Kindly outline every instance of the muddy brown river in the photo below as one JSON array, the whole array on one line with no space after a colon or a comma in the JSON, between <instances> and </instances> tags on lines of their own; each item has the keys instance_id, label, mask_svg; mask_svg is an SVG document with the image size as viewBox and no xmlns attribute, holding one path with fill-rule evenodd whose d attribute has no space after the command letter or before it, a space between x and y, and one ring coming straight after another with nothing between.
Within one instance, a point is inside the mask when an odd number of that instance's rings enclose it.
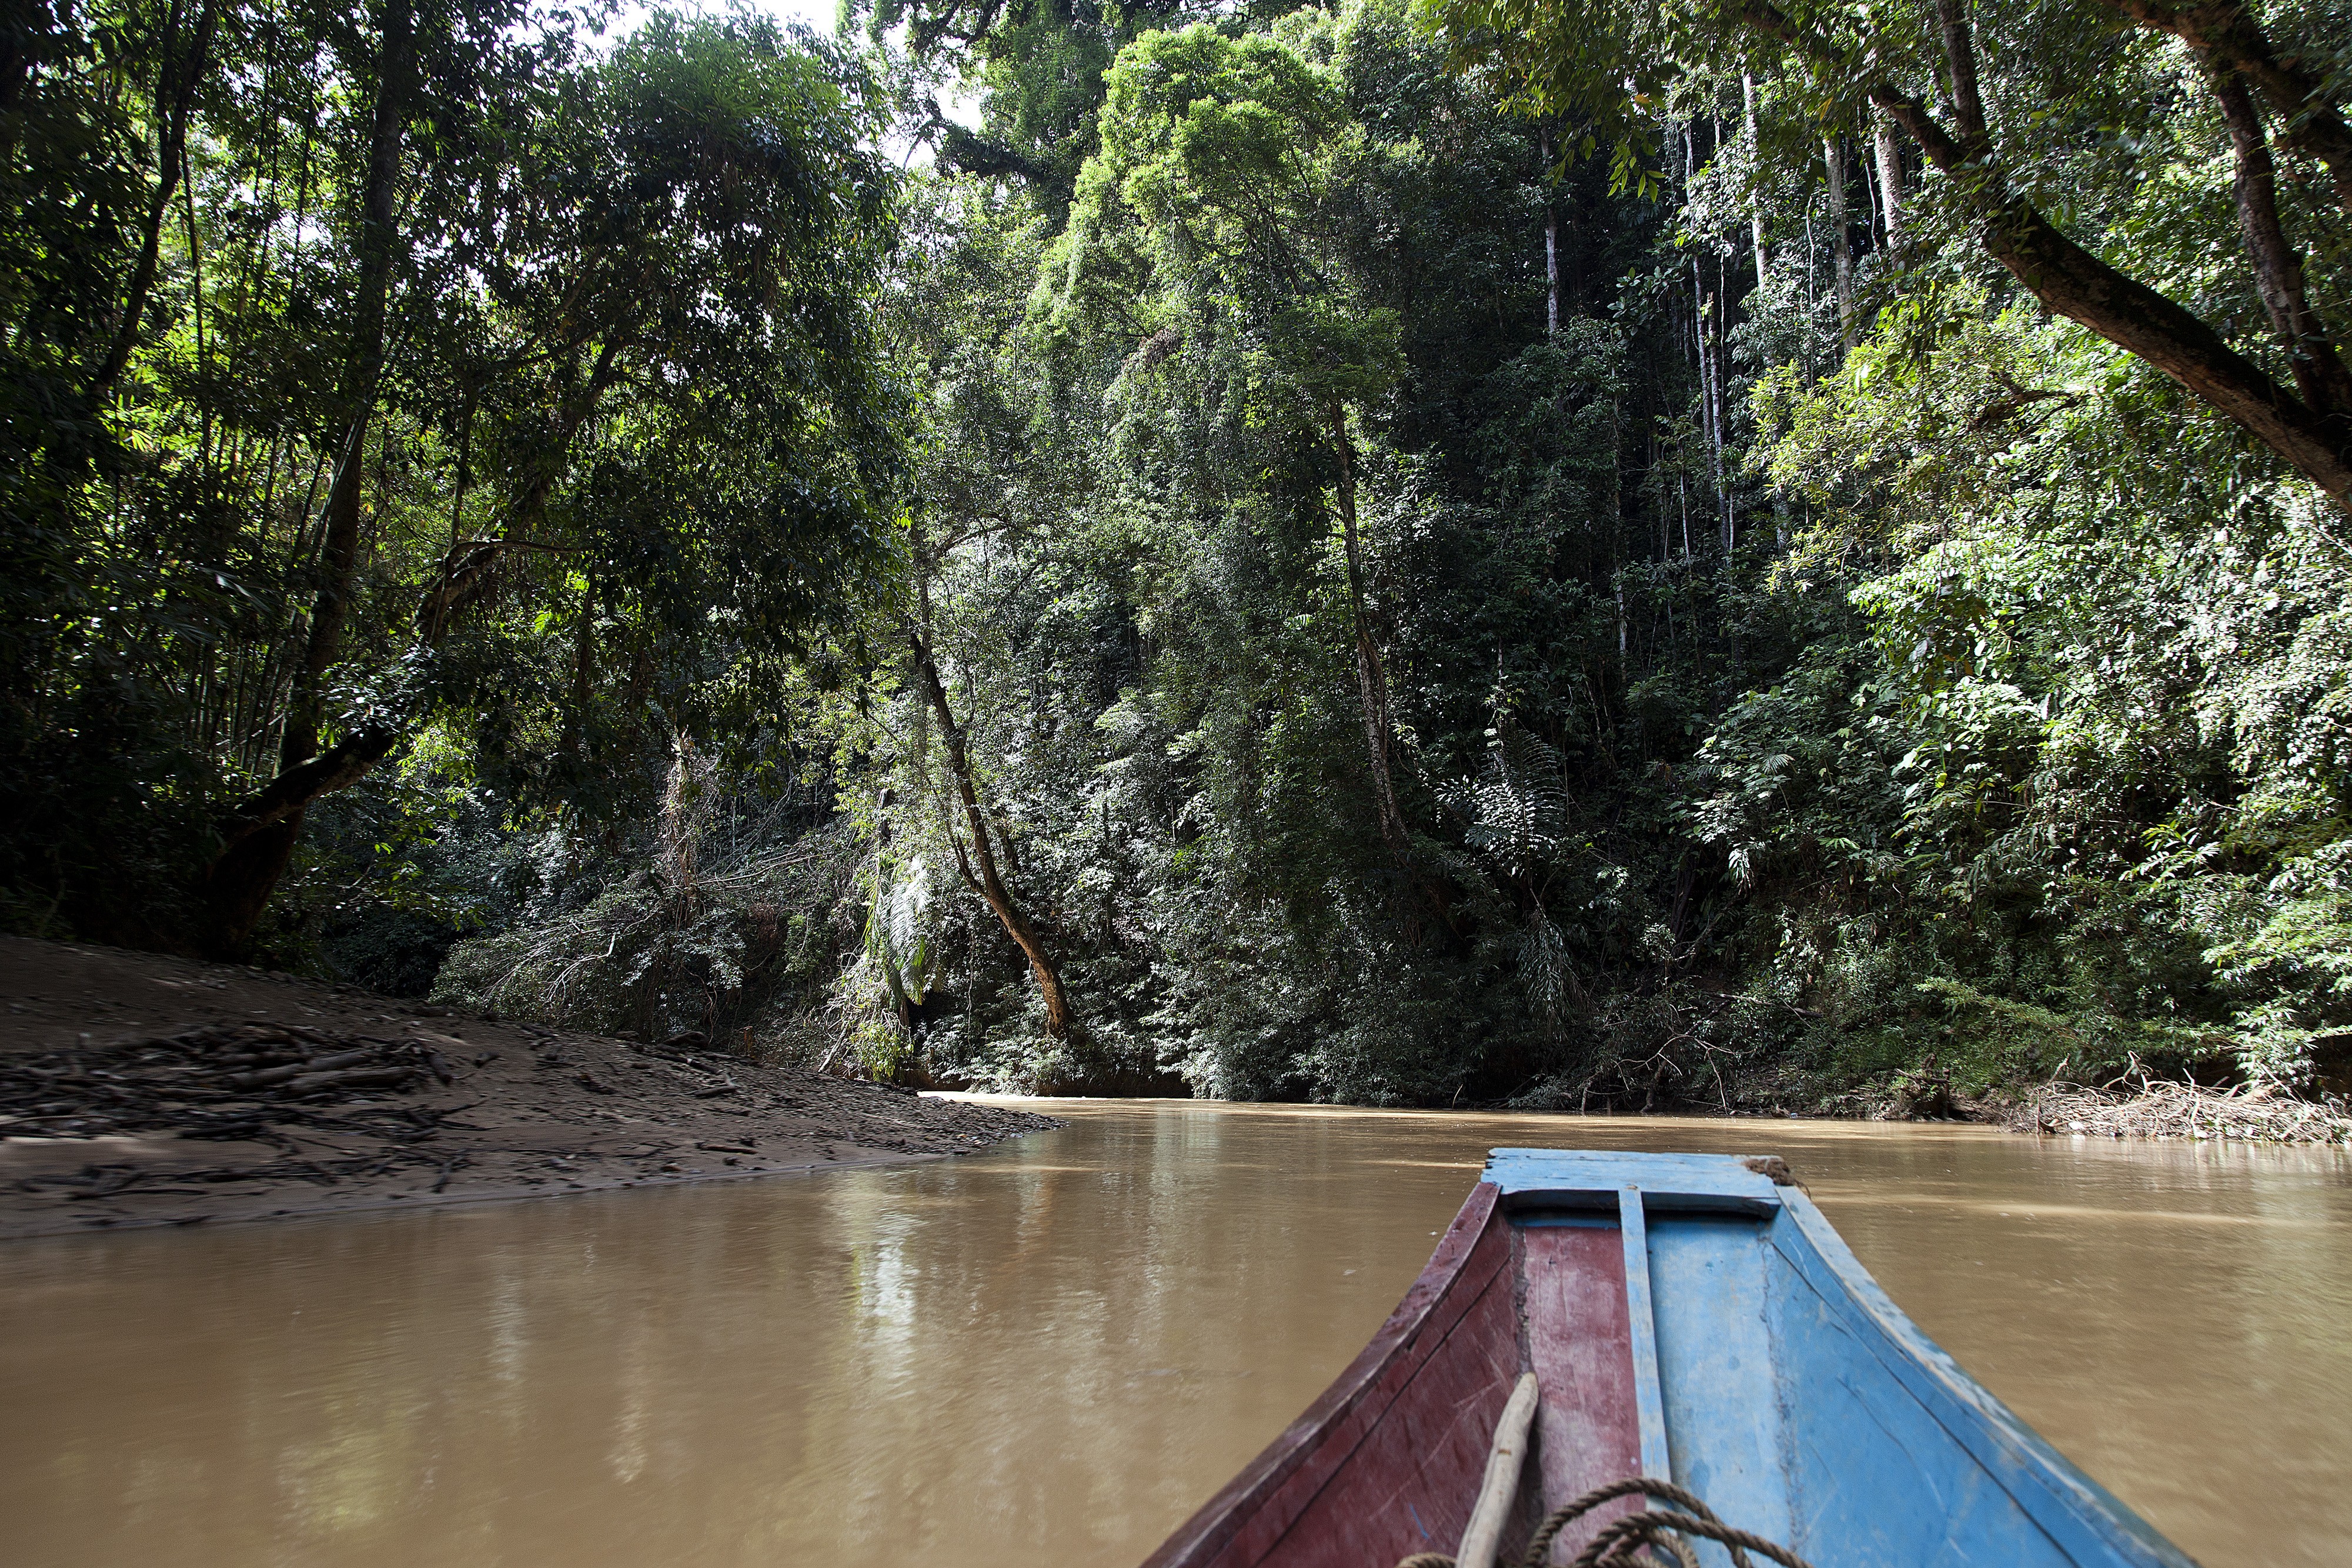
<instances>
[{"instance_id":1,"label":"muddy brown river","mask_svg":"<svg viewBox=\"0 0 2352 1568\"><path fill-rule=\"evenodd\" d=\"M0 1564L59 1567L635 1568L940 1563L963 1568L1129 1568L1294 1416L1360 1347L1411 1281L1494 1144L1783 1153L1895 1301L2028 1421L2210 1566L2352 1563L2352 1158L2329 1153L2024 1139L1986 1130L1922 1125L1526 1118L1137 1103L1049 1104L1072 1124L980 1156L891 1170L267 1226L17 1242L0 1251Z\"/></svg>"}]
</instances>

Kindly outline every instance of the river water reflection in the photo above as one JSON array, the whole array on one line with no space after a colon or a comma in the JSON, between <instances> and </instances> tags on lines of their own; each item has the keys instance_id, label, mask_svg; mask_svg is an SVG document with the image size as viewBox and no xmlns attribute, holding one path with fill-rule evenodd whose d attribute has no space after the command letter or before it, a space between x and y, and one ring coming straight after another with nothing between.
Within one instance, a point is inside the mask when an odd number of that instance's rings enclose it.
<instances>
[{"instance_id":1,"label":"river water reflection","mask_svg":"<svg viewBox=\"0 0 2352 1568\"><path fill-rule=\"evenodd\" d=\"M1297 1413L1360 1347L1407 1286L1493 1144L1785 1153L1866 1265L1929 1333L2061 1448L2210 1565L2352 1563L2352 1160L2325 1153L2032 1141L1971 1127L1433 1115L1159 1102L1053 1105L1073 1124L989 1155L902 1169L205 1232L142 1233L15 1244L0 1254L0 1561L15 1568L298 1564L370 1568L953 1564L960 1568L1128 1568Z\"/></svg>"}]
</instances>

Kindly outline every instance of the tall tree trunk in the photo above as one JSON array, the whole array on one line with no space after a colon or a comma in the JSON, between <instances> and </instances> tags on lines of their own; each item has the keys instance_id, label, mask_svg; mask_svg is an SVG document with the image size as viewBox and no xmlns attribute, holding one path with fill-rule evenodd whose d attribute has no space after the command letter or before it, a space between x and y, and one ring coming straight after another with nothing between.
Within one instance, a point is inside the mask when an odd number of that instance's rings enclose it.
<instances>
[{"instance_id":1,"label":"tall tree trunk","mask_svg":"<svg viewBox=\"0 0 2352 1568\"><path fill-rule=\"evenodd\" d=\"M327 502L316 591L305 655L298 674L282 748L283 765L296 765L317 750L322 678L339 656L355 580L366 448L384 356L384 322L394 246L394 204L406 122L413 50L413 18L409 0L385 0L366 183L362 196L356 308L341 395L346 427Z\"/></svg>"},{"instance_id":2,"label":"tall tree trunk","mask_svg":"<svg viewBox=\"0 0 2352 1568\"><path fill-rule=\"evenodd\" d=\"M961 838L950 832L961 876L991 908L1030 964L1045 1011L1046 1032L1057 1040L1067 1036L1073 1017L1059 972L1040 934L1002 881L986 815L979 802L964 731L955 717L921 626L913 626L908 635L918 683L938 722L971 841L969 856Z\"/></svg>"},{"instance_id":3,"label":"tall tree trunk","mask_svg":"<svg viewBox=\"0 0 2352 1568\"><path fill-rule=\"evenodd\" d=\"M223 823L224 849L205 873L200 892L211 920L209 938L217 949L230 953L244 947L290 860L309 802L353 782L394 749L400 734L394 727L362 728L322 754L319 751L323 678L340 654L356 575L364 463L375 397L384 361L384 321L394 246L394 199L409 110L414 57L412 0L385 0L378 52L376 94L371 120L369 159L360 213L360 270L341 399L346 423L325 508L316 589L302 659L296 668L276 779Z\"/></svg>"},{"instance_id":4,"label":"tall tree trunk","mask_svg":"<svg viewBox=\"0 0 2352 1568\"><path fill-rule=\"evenodd\" d=\"M1736 541L1736 511L1727 458L1729 404L1727 382L1728 265L1717 263L1717 286L1708 320L1712 333L1714 461L1714 480L1717 499L1718 518L1727 563L1733 553Z\"/></svg>"},{"instance_id":5,"label":"tall tree trunk","mask_svg":"<svg viewBox=\"0 0 2352 1568\"><path fill-rule=\"evenodd\" d=\"M1556 336L1559 329L1561 312L1561 293L1559 220L1552 185L1554 153L1549 130L1548 126L1538 129L1538 145L1546 187L1544 208L1547 295L1547 334Z\"/></svg>"},{"instance_id":6,"label":"tall tree trunk","mask_svg":"<svg viewBox=\"0 0 2352 1568\"><path fill-rule=\"evenodd\" d=\"M1694 322L1701 393L1702 434L1708 450L1712 492L1718 532L1726 540L1727 555L1729 549L1730 508L1726 475L1724 416L1727 402L1722 394L1723 346L1718 329L1720 303L1718 292L1707 288L1702 262L1695 252L1692 258Z\"/></svg>"},{"instance_id":7,"label":"tall tree trunk","mask_svg":"<svg viewBox=\"0 0 2352 1568\"><path fill-rule=\"evenodd\" d=\"M1354 450L1347 427L1344 404L1333 402L1328 411L1339 468L1335 494L1342 537L1346 582L1349 593L1360 710L1381 835L1392 856L1403 865L1409 851L1409 838L1394 789L1390 750L1393 727L1383 664L1370 622L1365 591L1359 531Z\"/></svg>"},{"instance_id":8,"label":"tall tree trunk","mask_svg":"<svg viewBox=\"0 0 2352 1568\"><path fill-rule=\"evenodd\" d=\"M141 252L135 263L113 340L85 389L85 400L94 408L108 398L139 342L146 306L159 268L161 240L170 204L186 166L187 134L196 92L202 81L217 18L217 0L206 0L192 31L182 38L183 0L173 0L162 26L155 105L159 129L157 183L143 227Z\"/></svg>"},{"instance_id":9,"label":"tall tree trunk","mask_svg":"<svg viewBox=\"0 0 2352 1568\"><path fill-rule=\"evenodd\" d=\"M203 243L196 207L192 168L184 152L181 185L184 206L184 214L190 270L190 298L198 395L201 400L197 469L209 479L215 458L213 437L213 398L205 384L209 379L211 360L206 336Z\"/></svg>"},{"instance_id":10,"label":"tall tree trunk","mask_svg":"<svg viewBox=\"0 0 2352 1568\"><path fill-rule=\"evenodd\" d=\"M1852 267L1844 178L1844 151L1835 137L1823 139L1823 151L1832 220L1832 246L1842 349L1851 350L1854 338Z\"/></svg>"},{"instance_id":11,"label":"tall tree trunk","mask_svg":"<svg viewBox=\"0 0 2352 1568\"><path fill-rule=\"evenodd\" d=\"M1886 247L1890 256L1899 255L1902 246L1900 214L1904 200L1902 166L1899 143L1893 120L1884 111L1874 113L1874 147Z\"/></svg>"},{"instance_id":12,"label":"tall tree trunk","mask_svg":"<svg viewBox=\"0 0 2352 1568\"><path fill-rule=\"evenodd\" d=\"M2301 399L2317 412L2340 414L2352 411L2352 381L2327 329L2307 301L2302 259L2284 234L2277 209L2274 168L2265 134L2242 79L2231 71L2215 72L2214 86L2234 148L2233 194L2261 296L2289 361Z\"/></svg>"},{"instance_id":13,"label":"tall tree trunk","mask_svg":"<svg viewBox=\"0 0 2352 1568\"><path fill-rule=\"evenodd\" d=\"M1693 284L1693 320L1701 392L1702 433L1708 448L1712 486L1719 534L1729 537L1729 501L1726 484L1723 378L1722 371L1723 348L1720 332L1720 289L1708 289L1698 248L1694 247L1691 258ZM1698 166L1696 149L1696 120L1686 124L1684 140L1685 192L1695 183ZM1722 284L1727 268L1719 267L1717 283ZM1719 126L1715 145L1720 146Z\"/></svg>"},{"instance_id":14,"label":"tall tree trunk","mask_svg":"<svg viewBox=\"0 0 2352 1568\"><path fill-rule=\"evenodd\" d=\"M1750 211L1751 241L1759 291L1764 287L1769 261L1762 192L1757 176L1763 166L1756 104L1756 85L1752 73L1743 73L1744 126L1751 168Z\"/></svg>"},{"instance_id":15,"label":"tall tree trunk","mask_svg":"<svg viewBox=\"0 0 2352 1568\"><path fill-rule=\"evenodd\" d=\"M226 951L242 945L291 856L306 804L356 781L396 746L404 731L387 719L359 731L313 758L282 763L280 774L257 796L237 808L222 824L225 848L206 875L204 893L216 914L217 943ZM501 537L450 550L439 578L420 601L415 638L421 647L435 647L461 615L484 598L494 567L511 546L531 542L540 532L549 497L568 472L572 444L619 374L618 339L606 340L585 382L568 388L558 409L558 433L540 454L508 516ZM642 681L635 678L623 711L634 711L640 700ZM290 802L266 810L270 801Z\"/></svg>"},{"instance_id":16,"label":"tall tree trunk","mask_svg":"<svg viewBox=\"0 0 2352 1568\"><path fill-rule=\"evenodd\" d=\"M565 723L561 744L561 753L572 767L583 772L589 764L589 735L595 666L595 625L598 587L592 577L584 586L575 632L571 710Z\"/></svg>"}]
</instances>

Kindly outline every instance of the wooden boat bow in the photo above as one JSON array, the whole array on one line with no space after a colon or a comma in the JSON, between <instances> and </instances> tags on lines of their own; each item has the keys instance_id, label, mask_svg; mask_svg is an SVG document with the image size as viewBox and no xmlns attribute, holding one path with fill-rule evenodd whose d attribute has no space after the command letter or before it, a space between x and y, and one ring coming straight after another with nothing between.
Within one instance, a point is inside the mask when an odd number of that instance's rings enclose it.
<instances>
[{"instance_id":1,"label":"wooden boat bow","mask_svg":"<svg viewBox=\"0 0 2352 1568\"><path fill-rule=\"evenodd\" d=\"M2193 1568L2188 1558L2008 1411L1895 1308L1777 1158L1498 1148L1417 1281L1364 1350L1315 1403L1161 1546L1145 1568L1388 1568L1415 1552L1454 1552L1477 1499L1496 1421L1522 1373L1535 1375L1541 1398L1501 1561L1511 1563L1547 1511L1602 1484L1639 1474L1688 1487L1727 1523L1785 1543L1820 1568L1947 1563ZM1609 1521L1640 1507L1629 1497L1570 1525L1547 1556L1564 1564ZM1722 1547L1706 1543L1701 1563L1728 1568Z\"/></svg>"}]
</instances>

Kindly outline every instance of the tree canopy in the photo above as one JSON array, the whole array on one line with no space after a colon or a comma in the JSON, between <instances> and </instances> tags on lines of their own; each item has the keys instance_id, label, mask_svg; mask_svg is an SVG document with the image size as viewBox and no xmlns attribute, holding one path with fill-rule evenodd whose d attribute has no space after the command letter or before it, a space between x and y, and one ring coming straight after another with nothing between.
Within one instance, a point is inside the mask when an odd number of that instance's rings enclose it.
<instances>
[{"instance_id":1,"label":"tree canopy","mask_svg":"<svg viewBox=\"0 0 2352 1568\"><path fill-rule=\"evenodd\" d=\"M605 50L519 6L434 9L393 0L362 16L173 5L49 11L12 118L25 161L79 132L110 159L79 197L50 170L25 169L8 225L20 265L7 331L16 360L5 757L12 882L83 928L239 947L253 934L316 806L411 746L455 758L512 810L569 807L602 817L644 806L643 755L679 734L746 742L777 721L762 676L890 562L903 407L868 310L896 219L877 87L854 59L762 22L654 20ZM185 889L184 911L110 874L129 833ZM80 93L100 76L128 86L103 116Z\"/></svg>"},{"instance_id":2,"label":"tree canopy","mask_svg":"<svg viewBox=\"0 0 2352 1568\"><path fill-rule=\"evenodd\" d=\"M824 41L738 14L598 38L555 14L387 0L360 16L182 0L40 12L1 66L8 371L1 908L14 928L220 949L520 1012L817 1061L917 1082L1429 1103L1906 1111L2137 1069L2305 1092L2343 1082L2352 1024L2352 733L2345 708L2352 396L2344 377L2347 26L2321 8L2102 1L1826 7L1735 0L1373 0L1210 7L887 0Z\"/></svg>"}]
</instances>

